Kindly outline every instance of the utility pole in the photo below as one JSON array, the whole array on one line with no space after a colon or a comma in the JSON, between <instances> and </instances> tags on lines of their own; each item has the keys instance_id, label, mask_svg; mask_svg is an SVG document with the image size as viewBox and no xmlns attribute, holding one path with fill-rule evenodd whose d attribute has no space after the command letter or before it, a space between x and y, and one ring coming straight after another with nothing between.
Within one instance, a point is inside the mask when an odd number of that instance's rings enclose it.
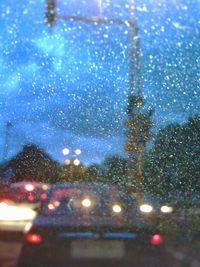
<instances>
[{"instance_id":1,"label":"utility pole","mask_svg":"<svg viewBox=\"0 0 200 267\"><path fill-rule=\"evenodd\" d=\"M139 29L137 23L135 19L134 10L134 0L130 0L130 22L134 22L132 28L130 28L130 48L129 89L127 112L128 119L125 122L127 130L126 131L127 141L125 145L125 149L128 154L129 158L129 177L130 181L135 181L135 186L138 197L138 202L139 206L142 202L143 196L143 185L144 181L143 174L143 155L145 151L147 142L151 139L152 135L151 129L153 122L151 119L152 114L152 110L143 111L144 104L144 100L142 96L141 77L141 58L140 36Z\"/></svg>"},{"instance_id":2,"label":"utility pole","mask_svg":"<svg viewBox=\"0 0 200 267\"><path fill-rule=\"evenodd\" d=\"M99 0L99 5L100 9L99 16L92 17L72 16L60 16L57 13L57 7L56 0L46 0L46 23L49 27L53 27L57 20L73 21L90 23L109 24L113 25L114 24L124 25L129 27L129 81L128 100L127 115L128 117L127 124L133 120L133 117L136 116L138 118L142 116L138 116L142 111L143 100L141 94L140 62L140 38L139 29L135 17L134 10L135 6L134 4L134 0L129 0L129 18L128 22L123 20L117 19L102 18L102 0ZM139 190L142 178L138 178L139 176L142 177L142 169L141 165L142 159L142 152L138 152L138 147L133 146L138 146L138 142L135 139L135 143L131 148L131 140L130 140L133 136L132 131L134 132L135 136L139 135L139 127L137 124L137 127L127 130L127 136L129 140L129 144L126 144L125 149L127 151L129 158L129 180L130 182L136 179L137 189ZM130 127L127 125L127 128Z\"/></svg>"},{"instance_id":3,"label":"utility pole","mask_svg":"<svg viewBox=\"0 0 200 267\"><path fill-rule=\"evenodd\" d=\"M5 127L5 138L3 150L2 157L2 162L6 161L8 156L9 147L10 137L10 130L12 127L13 126L11 122L6 122Z\"/></svg>"}]
</instances>

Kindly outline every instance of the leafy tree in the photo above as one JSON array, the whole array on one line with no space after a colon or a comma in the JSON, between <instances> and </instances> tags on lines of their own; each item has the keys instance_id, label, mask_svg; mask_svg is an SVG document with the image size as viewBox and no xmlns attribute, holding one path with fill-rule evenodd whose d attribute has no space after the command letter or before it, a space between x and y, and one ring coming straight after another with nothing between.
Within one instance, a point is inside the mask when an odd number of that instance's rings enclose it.
<instances>
[{"instance_id":1,"label":"leafy tree","mask_svg":"<svg viewBox=\"0 0 200 267\"><path fill-rule=\"evenodd\" d=\"M85 177L84 179L85 181L94 182L104 182L105 180L103 171L100 165L96 164L93 164L88 167L87 168L85 173Z\"/></svg>"},{"instance_id":2,"label":"leafy tree","mask_svg":"<svg viewBox=\"0 0 200 267\"><path fill-rule=\"evenodd\" d=\"M113 155L115 156L111 156L105 159L102 165L103 168L105 173L105 178L107 182L121 185L126 184L128 181L128 169L129 171L128 164L128 160L117 155Z\"/></svg>"},{"instance_id":3,"label":"leafy tree","mask_svg":"<svg viewBox=\"0 0 200 267\"><path fill-rule=\"evenodd\" d=\"M162 193L166 193L174 191L180 191L193 192L199 189L200 175L200 115L196 115L183 125L175 124L171 124L160 130L157 135L154 146L146 155L144 165L145 186L146 190L155 191Z\"/></svg>"},{"instance_id":4,"label":"leafy tree","mask_svg":"<svg viewBox=\"0 0 200 267\"><path fill-rule=\"evenodd\" d=\"M62 174L61 182L75 182L84 181L85 179L85 177L86 167L85 167L81 164L77 166L75 166L72 162L68 165L66 165L62 167Z\"/></svg>"},{"instance_id":5,"label":"leafy tree","mask_svg":"<svg viewBox=\"0 0 200 267\"><path fill-rule=\"evenodd\" d=\"M14 157L8 162L7 167L12 169L12 182L26 181L47 182L51 183L59 181L59 179L61 171L61 166L48 155L40 148L35 145L31 144L30 145L26 145L24 146L22 151Z\"/></svg>"}]
</instances>

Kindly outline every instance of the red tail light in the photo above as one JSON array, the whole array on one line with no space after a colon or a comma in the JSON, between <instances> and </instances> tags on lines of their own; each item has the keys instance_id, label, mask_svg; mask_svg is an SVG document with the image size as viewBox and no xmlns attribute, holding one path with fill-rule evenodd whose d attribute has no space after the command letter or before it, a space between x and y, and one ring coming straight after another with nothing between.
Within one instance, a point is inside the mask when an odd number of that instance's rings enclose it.
<instances>
[{"instance_id":1,"label":"red tail light","mask_svg":"<svg viewBox=\"0 0 200 267\"><path fill-rule=\"evenodd\" d=\"M36 244L38 244L42 242L42 236L40 234L34 233L29 233L28 235L27 233L26 239L29 243Z\"/></svg>"},{"instance_id":2,"label":"red tail light","mask_svg":"<svg viewBox=\"0 0 200 267\"><path fill-rule=\"evenodd\" d=\"M164 239L162 235L160 234L156 234L152 235L152 236L150 240L150 243L153 245L159 245L163 243L164 241Z\"/></svg>"},{"instance_id":3,"label":"red tail light","mask_svg":"<svg viewBox=\"0 0 200 267\"><path fill-rule=\"evenodd\" d=\"M42 193L41 195L41 199L44 200L47 198L47 194L46 193Z\"/></svg>"},{"instance_id":4,"label":"red tail light","mask_svg":"<svg viewBox=\"0 0 200 267\"><path fill-rule=\"evenodd\" d=\"M29 201L34 201L35 198L34 197L31 193L28 197Z\"/></svg>"}]
</instances>

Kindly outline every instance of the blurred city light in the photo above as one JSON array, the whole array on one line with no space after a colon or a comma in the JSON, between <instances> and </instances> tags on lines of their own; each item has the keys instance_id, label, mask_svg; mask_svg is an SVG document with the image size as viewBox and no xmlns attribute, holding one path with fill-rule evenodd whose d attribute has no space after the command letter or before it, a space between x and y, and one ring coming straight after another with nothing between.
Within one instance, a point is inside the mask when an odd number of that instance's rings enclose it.
<instances>
[{"instance_id":1,"label":"blurred city light","mask_svg":"<svg viewBox=\"0 0 200 267\"><path fill-rule=\"evenodd\" d=\"M36 212L29 208L22 207L18 207L13 205L8 205L7 203L3 202L1 203L0 204L0 221L7 220L19 221L20 220L32 220L36 216Z\"/></svg>"},{"instance_id":2,"label":"blurred city light","mask_svg":"<svg viewBox=\"0 0 200 267\"><path fill-rule=\"evenodd\" d=\"M68 159L65 160L65 165L70 165L70 160Z\"/></svg>"},{"instance_id":3,"label":"blurred city light","mask_svg":"<svg viewBox=\"0 0 200 267\"><path fill-rule=\"evenodd\" d=\"M166 213L171 213L173 210L173 208L169 206L166 205L161 207L161 212Z\"/></svg>"},{"instance_id":4,"label":"blurred city light","mask_svg":"<svg viewBox=\"0 0 200 267\"><path fill-rule=\"evenodd\" d=\"M47 184L43 184L45 185L42 185L42 189L46 191L47 189L48 191L49 186Z\"/></svg>"},{"instance_id":5,"label":"blurred city light","mask_svg":"<svg viewBox=\"0 0 200 267\"><path fill-rule=\"evenodd\" d=\"M30 192L34 190L34 185L30 184L26 184L25 186L25 190Z\"/></svg>"},{"instance_id":6,"label":"blurred city light","mask_svg":"<svg viewBox=\"0 0 200 267\"><path fill-rule=\"evenodd\" d=\"M32 226L32 222L28 222L25 226L24 231L26 233L30 230Z\"/></svg>"},{"instance_id":7,"label":"blurred city light","mask_svg":"<svg viewBox=\"0 0 200 267\"><path fill-rule=\"evenodd\" d=\"M164 239L162 235L158 234L154 234L151 238L150 243L153 245L159 245L163 243L164 241Z\"/></svg>"},{"instance_id":8,"label":"blurred city light","mask_svg":"<svg viewBox=\"0 0 200 267\"><path fill-rule=\"evenodd\" d=\"M70 151L68 148L64 148L62 151L63 155L67 155L71 152Z\"/></svg>"},{"instance_id":9,"label":"blurred city light","mask_svg":"<svg viewBox=\"0 0 200 267\"><path fill-rule=\"evenodd\" d=\"M147 204L142 204L139 208L141 209L139 210L145 213L150 213L153 209L153 207L151 205Z\"/></svg>"},{"instance_id":10,"label":"blurred city light","mask_svg":"<svg viewBox=\"0 0 200 267\"><path fill-rule=\"evenodd\" d=\"M55 208L55 206L51 203L48 204L48 209L50 210L54 210Z\"/></svg>"},{"instance_id":11,"label":"blurred city light","mask_svg":"<svg viewBox=\"0 0 200 267\"><path fill-rule=\"evenodd\" d=\"M121 206L117 204L115 205L113 205L112 210L113 208L113 212L118 213L120 213L122 210Z\"/></svg>"},{"instance_id":12,"label":"blurred city light","mask_svg":"<svg viewBox=\"0 0 200 267\"><path fill-rule=\"evenodd\" d=\"M91 206L91 204L92 204L90 199L86 198L82 200L82 203L81 201L82 206L87 207L87 208Z\"/></svg>"},{"instance_id":13,"label":"blurred city light","mask_svg":"<svg viewBox=\"0 0 200 267\"><path fill-rule=\"evenodd\" d=\"M80 155L81 154L81 150L79 149L77 149L74 151L76 155Z\"/></svg>"},{"instance_id":14,"label":"blurred city light","mask_svg":"<svg viewBox=\"0 0 200 267\"><path fill-rule=\"evenodd\" d=\"M75 166L79 166L80 164L80 160L79 159L75 159L73 162L73 163Z\"/></svg>"},{"instance_id":15,"label":"blurred city light","mask_svg":"<svg viewBox=\"0 0 200 267\"><path fill-rule=\"evenodd\" d=\"M53 203L55 207L57 207L61 204L60 203L59 201L54 201L54 203Z\"/></svg>"},{"instance_id":16,"label":"blurred city light","mask_svg":"<svg viewBox=\"0 0 200 267\"><path fill-rule=\"evenodd\" d=\"M44 200L47 198L47 194L46 193L42 193L41 195L41 199Z\"/></svg>"},{"instance_id":17,"label":"blurred city light","mask_svg":"<svg viewBox=\"0 0 200 267\"><path fill-rule=\"evenodd\" d=\"M26 239L29 243L38 244L42 242L42 236L39 234L36 233L32 234L34 233L29 233L28 235L27 233Z\"/></svg>"},{"instance_id":18,"label":"blurred city light","mask_svg":"<svg viewBox=\"0 0 200 267\"><path fill-rule=\"evenodd\" d=\"M30 201L34 201L35 198L34 195L33 196L32 194L28 196L28 198Z\"/></svg>"}]
</instances>

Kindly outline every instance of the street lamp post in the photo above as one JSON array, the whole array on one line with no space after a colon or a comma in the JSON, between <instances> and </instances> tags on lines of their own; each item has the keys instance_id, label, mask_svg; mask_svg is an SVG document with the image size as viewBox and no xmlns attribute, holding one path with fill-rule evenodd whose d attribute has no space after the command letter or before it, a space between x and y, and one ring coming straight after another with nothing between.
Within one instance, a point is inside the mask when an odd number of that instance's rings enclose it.
<instances>
[{"instance_id":1,"label":"street lamp post","mask_svg":"<svg viewBox=\"0 0 200 267\"><path fill-rule=\"evenodd\" d=\"M83 22L95 23L104 24L116 24L128 26L130 30L130 34L129 43L130 43L129 50L129 95L133 95L134 91L134 66L136 70L137 88L137 94L140 93L140 80L139 76L140 68L140 40L139 29L137 23L135 19L134 8L134 0L130 0L129 5L129 20L114 19L104 18L102 16L102 0L98 0L99 7L100 13L99 11L99 16L86 17L78 16L66 16L62 15L62 16L58 15L56 11L57 9L57 5L56 0L46 0L46 22L49 27L53 27L58 20L72 21ZM136 67L134 63L134 59L136 59ZM136 54L135 51L133 51L136 50Z\"/></svg>"},{"instance_id":2,"label":"street lamp post","mask_svg":"<svg viewBox=\"0 0 200 267\"><path fill-rule=\"evenodd\" d=\"M60 16L57 12L56 6L57 6L56 0L46 0L46 22L49 27L53 27L57 20L73 21L90 23L109 24L113 25L114 24L124 25L129 27L129 84L129 88L128 97L130 101L134 96L134 87L135 89L135 94L139 100L141 97L141 90L140 67L140 38L139 29L135 18L134 9L135 3L134 5L134 0L129 0L129 21L117 19L102 18L102 0L98 0L99 8L99 16L88 17L76 16ZM129 157L130 166L129 167L129 178L132 180L135 175L134 164L134 152L128 153ZM141 111L141 104L137 108L138 115ZM130 119L131 114L128 114ZM136 178L137 180L137 173Z\"/></svg>"}]
</instances>

